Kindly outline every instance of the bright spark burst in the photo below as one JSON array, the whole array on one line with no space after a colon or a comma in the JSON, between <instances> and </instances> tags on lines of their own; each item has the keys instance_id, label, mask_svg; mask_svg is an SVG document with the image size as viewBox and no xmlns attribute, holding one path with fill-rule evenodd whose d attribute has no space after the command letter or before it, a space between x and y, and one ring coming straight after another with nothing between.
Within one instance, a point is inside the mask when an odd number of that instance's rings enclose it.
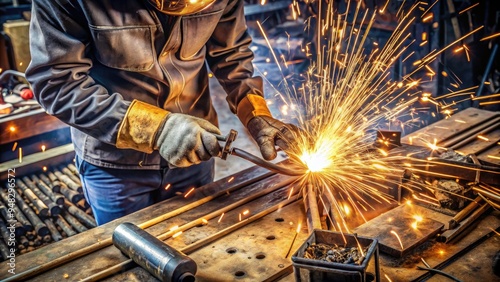
<instances>
[{"instance_id":1,"label":"bright spark burst","mask_svg":"<svg viewBox=\"0 0 500 282\"><path fill-rule=\"evenodd\" d=\"M418 17L414 15L419 9L419 2L406 11L398 10L399 21L392 34L385 44L377 42L371 51L366 46L370 39L369 34L375 22L377 14L385 11L388 1L380 9L370 11L361 9L361 1L346 1L346 11L338 12L334 6L334 1L318 1L318 5L327 5L324 13L317 14L316 40L305 45L304 51L310 56L309 48L316 46L316 57L306 72L300 75L305 79L298 87L284 77L279 90L279 99L284 105L281 112L301 129L286 151L291 161L307 171L299 180L302 188L310 184L327 198L333 212L332 225L348 231L345 217L351 213L364 219L362 211L373 208L373 203L391 203L395 200L388 194L389 184L381 184L381 180L394 184L402 184L397 181L404 172L403 162L410 157L390 155L384 149L373 150L376 131L393 127L404 130L405 126L420 122L418 116L419 110L412 108L416 102L428 102L438 108L447 106L430 94L419 90L418 86L438 74L430 65L443 52L457 47L466 48L462 41L482 28L476 28L440 50L434 50L414 62L412 71L395 81L392 77L392 66L400 59L406 60L416 54L408 48L417 42L412 38L411 29ZM281 54L277 56L270 47L272 57L280 72L289 67ZM420 20L432 21L434 15L430 11L437 1L423 9ZM271 46L262 26L257 22L267 44ZM428 74L423 78L414 78L420 70ZM448 96L463 94L465 90L457 90ZM430 148L439 149L438 144L428 142ZM427 111L429 107L424 107L422 111ZM451 114L452 110L448 109L446 113Z\"/></svg>"}]
</instances>

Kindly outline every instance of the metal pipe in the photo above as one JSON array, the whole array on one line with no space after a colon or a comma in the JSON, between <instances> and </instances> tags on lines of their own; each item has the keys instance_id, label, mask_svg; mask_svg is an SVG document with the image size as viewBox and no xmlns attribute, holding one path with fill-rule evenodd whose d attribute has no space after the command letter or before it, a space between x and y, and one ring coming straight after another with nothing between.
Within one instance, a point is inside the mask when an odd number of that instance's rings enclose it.
<instances>
[{"instance_id":1,"label":"metal pipe","mask_svg":"<svg viewBox=\"0 0 500 282\"><path fill-rule=\"evenodd\" d=\"M39 174L40 179L47 185L50 187L53 193L59 193L60 191L60 183L55 176L54 174L54 177L55 179L50 178L51 174L49 171L49 176L47 176L44 174Z\"/></svg>"},{"instance_id":2,"label":"metal pipe","mask_svg":"<svg viewBox=\"0 0 500 282\"><path fill-rule=\"evenodd\" d=\"M4 282L15 281L24 281L29 278L66 263L109 246L112 244L112 240L110 236L109 238L103 240L73 252L67 254L40 265L31 268L22 272L17 273L3 280ZM246 181L244 181L234 186L198 200L172 211L154 218L139 225L139 227L145 229L173 217L183 213L219 197L247 186L253 183L273 175L275 173L269 172Z\"/></svg>"},{"instance_id":3,"label":"metal pipe","mask_svg":"<svg viewBox=\"0 0 500 282\"><path fill-rule=\"evenodd\" d=\"M56 216L60 214L61 214L62 210L60 206L59 206L55 203L48 197L38 189L37 185L30 179L26 176L25 175L22 179L27 186L48 208L48 215L51 216Z\"/></svg>"},{"instance_id":4,"label":"metal pipe","mask_svg":"<svg viewBox=\"0 0 500 282\"><path fill-rule=\"evenodd\" d=\"M468 205L453 217L449 222L449 229L453 229L467 216L476 209L480 202L481 202L482 198L478 196Z\"/></svg>"},{"instance_id":5,"label":"metal pipe","mask_svg":"<svg viewBox=\"0 0 500 282\"><path fill-rule=\"evenodd\" d=\"M322 229L321 222L318 205L318 200L312 184L307 184L303 191L303 195L304 205L307 217L307 225L309 233L311 233L316 229Z\"/></svg>"},{"instance_id":6,"label":"metal pipe","mask_svg":"<svg viewBox=\"0 0 500 282\"><path fill-rule=\"evenodd\" d=\"M126 222L121 224L115 228L112 237L113 244L121 251L135 262L161 281L167 282L194 282L197 269L195 261L137 226L131 223Z\"/></svg>"},{"instance_id":7,"label":"metal pipe","mask_svg":"<svg viewBox=\"0 0 500 282\"><path fill-rule=\"evenodd\" d=\"M65 232L67 237L72 237L70 236L76 235L76 233L72 228L68 222L64 219L62 215L58 215L55 221L56 224L60 226L63 231Z\"/></svg>"},{"instance_id":8,"label":"metal pipe","mask_svg":"<svg viewBox=\"0 0 500 282\"><path fill-rule=\"evenodd\" d=\"M54 193L50 187L46 185L47 184L35 175L32 175L31 178L33 181L43 193L49 197L52 201L58 205L63 205L64 203L64 196L58 193Z\"/></svg>"},{"instance_id":9,"label":"metal pipe","mask_svg":"<svg viewBox=\"0 0 500 282\"><path fill-rule=\"evenodd\" d=\"M461 233L468 228L470 226L482 215L489 209L490 209L490 205L486 204L484 204L478 209L473 212L468 218L464 219L456 229L451 229L444 232L439 236L437 240L440 242L449 243L460 235L464 235Z\"/></svg>"},{"instance_id":10,"label":"metal pipe","mask_svg":"<svg viewBox=\"0 0 500 282\"><path fill-rule=\"evenodd\" d=\"M16 181L17 186L19 187L23 194L34 206L38 212L39 215L44 216L48 216L49 214L49 210L46 204L36 196L36 195L22 180L18 179Z\"/></svg>"},{"instance_id":11,"label":"metal pipe","mask_svg":"<svg viewBox=\"0 0 500 282\"><path fill-rule=\"evenodd\" d=\"M303 169L294 170L286 168L270 162L264 160L250 153L238 148L232 148L231 154L237 156L253 163L257 165L265 168L271 171L282 174L292 176L302 176L307 172Z\"/></svg>"},{"instance_id":12,"label":"metal pipe","mask_svg":"<svg viewBox=\"0 0 500 282\"><path fill-rule=\"evenodd\" d=\"M70 214L65 212L65 213L62 214L63 217L73 228L75 230L79 233L81 233L87 231L88 229L84 226L74 217Z\"/></svg>"},{"instance_id":13,"label":"metal pipe","mask_svg":"<svg viewBox=\"0 0 500 282\"><path fill-rule=\"evenodd\" d=\"M43 236L49 234L49 230L36 214L24 201L18 193L15 193L16 203L21 211L32 224L38 235Z\"/></svg>"},{"instance_id":14,"label":"metal pipe","mask_svg":"<svg viewBox=\"0 0 500 282\"><path fill-rule=\"evenodd\" d=\"M75 191L82 194L83 190L82 186L77 183L76 183L69 177L58 170L54 170L54 175L63 183L67 185L70 189Z\"/></svg>"},{"instance_id":15,"label":"metal pipe","mask_svg":"<svg viewBox=\"0 0 500 282\"><path fill-rule=\"evenodd\" d=\"M68 212L76 218L82 223L89 228L93 228L97 226L97 224L94 218L84 212L67 200L64 201L64 205L66 208L67 212Z\"/></svg>"}]
</instances>

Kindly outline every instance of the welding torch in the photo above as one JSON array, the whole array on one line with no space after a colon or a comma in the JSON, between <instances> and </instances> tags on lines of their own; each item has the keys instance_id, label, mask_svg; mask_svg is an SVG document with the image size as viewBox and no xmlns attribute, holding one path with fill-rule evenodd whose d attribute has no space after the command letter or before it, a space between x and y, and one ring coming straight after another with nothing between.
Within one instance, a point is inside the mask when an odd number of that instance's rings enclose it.
<instances>
[{"instance_id":1,"label":"welding torch","mask_svg":"<svg viewBox=\"0 0 500 282\"><path fill-rule=\"evenodd\" d=\"M286 175L293 176L299 176L304 175L305 171L302 169L298 169L298 170L286 168L265 160L254 155L246 151L236 147L232 147L232 144L235 140L237 136L238 131L231 129L227 136L215 135L218 141L226 142L223 147L219 156L221 159L226 160L228 155L232 155L237 156L253 163L259 166L267 169L271 171Z\"/></svg>"}]
</instances>

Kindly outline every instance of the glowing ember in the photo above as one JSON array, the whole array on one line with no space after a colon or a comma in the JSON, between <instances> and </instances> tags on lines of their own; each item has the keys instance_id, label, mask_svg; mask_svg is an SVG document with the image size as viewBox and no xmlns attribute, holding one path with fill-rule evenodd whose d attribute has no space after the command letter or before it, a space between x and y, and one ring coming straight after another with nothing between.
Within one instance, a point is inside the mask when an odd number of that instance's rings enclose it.
<instances>
[{"instance_id":1,"label":"glowing ember","mask_svg":"<svg viewBox=\"0 0 500 282\"><path fill-rule=\"evenodd\" d=\"M164 189L164 190L168 190L171 186L170 182L169 184L167 184Z\"/></svg>"},{"instance_id":2,"label":"glowing ember","mask_svg":"<svg viewBox=\"0 0 500 282\"><path fill-rule=\"evenodd\" d=\"M189 194L193 192L195 188L194 187L190 189L184 196L184 198L187 198Z\"/></svg>"},{"instance_id":3,"label":"glowing ember","mask_svg":"<svg viewBox=\"0 0 500 282\"><path fill-rule=\"evenodd\" d=\"M219 218L218 221L218 223L220 223L224 215L224 213L222 213Z\"/></svg>"}]
</instances>

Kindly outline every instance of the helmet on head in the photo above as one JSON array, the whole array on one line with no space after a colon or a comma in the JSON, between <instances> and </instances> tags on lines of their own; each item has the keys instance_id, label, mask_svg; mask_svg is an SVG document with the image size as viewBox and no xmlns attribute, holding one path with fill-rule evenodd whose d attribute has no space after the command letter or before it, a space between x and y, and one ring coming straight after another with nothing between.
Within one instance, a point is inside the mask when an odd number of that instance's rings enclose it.
<instances>
[{"instance_id":1,"label":"helmet on head","mask_svg":"<svg viewBox=\"0 0 500 282\"><path fill-rule=\"evenodd\" d=\"M176 16L180 16L192 14L199 12L208 7L216 1L214 0L155 0L148 0L156 9L163 13L170 15Z\"/></svg>"}]
</instances>

